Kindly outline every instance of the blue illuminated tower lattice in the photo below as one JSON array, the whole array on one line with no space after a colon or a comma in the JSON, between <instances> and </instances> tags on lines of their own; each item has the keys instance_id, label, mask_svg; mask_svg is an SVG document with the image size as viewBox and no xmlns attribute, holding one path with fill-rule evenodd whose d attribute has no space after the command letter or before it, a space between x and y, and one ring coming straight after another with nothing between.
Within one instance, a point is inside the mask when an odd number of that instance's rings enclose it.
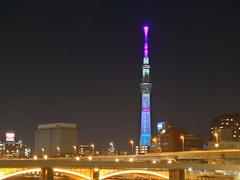
<instances>
[{"instance_id":1,"label":"blue illuminated tower lattice","mask_svg":"<svg viewBox=\"0 0 240 180\"><path fill-rule=\"evenodd\" d=\"M149 28L148 26L144 26L144 54L142 70L142 82L140 83L140 87L142 96L141 113L141 119L140 146L150 146L151 136L151 114L150 101L150 97L152 85L152 83L150 83L150 69L148 53L148 34Z\"/></svg>"}]
</instances>

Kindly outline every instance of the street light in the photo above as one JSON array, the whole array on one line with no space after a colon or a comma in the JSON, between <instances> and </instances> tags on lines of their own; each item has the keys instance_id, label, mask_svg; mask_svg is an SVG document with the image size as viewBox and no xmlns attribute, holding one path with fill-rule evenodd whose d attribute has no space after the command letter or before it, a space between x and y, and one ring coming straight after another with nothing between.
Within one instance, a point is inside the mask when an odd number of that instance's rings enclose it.
<instances>
[{"instance_id":1,"label":"street light","mask_svg":"<svg viewBox=\"0 0 240 180\"><path fill-rule=\"evenodd\" d=\"M44 148L41 149L42 153L42 156L44 156L45 150Z\"/></svg>"},{"instance_id":2,"label":"street light","mask_svg":"<svg viewBox=\"0 0 240 180\"><path fill-rule=\"evenodd\" d=\"M75 145L73 147L74 151L75 156L77 153L77 148Z\"/></svg>"},{"instance_id":3,"label":"street light","mask_svg":"<svg viewBox=\"0 0 240 180\"><path fill-rule=\"evenodd\" d=\"M92 161L92 156L88 156L88 160L91 161Z\"/></svg>"},{"instance_id":4,"label":"street light","mask_svg":"<svg viewBox=\"0 0 240 180\"><path fill-rule=\"evenodd\" d=\"M113 150L114 145L113 142L110 142L109 144Z\"/></svg>"},{"instance_id":5,"label":"street light","mask_svg":"<svg viewBox=\"0 0 240 180\"><path fill-rule=\"evenodd\" d=\"M218 144L219 140L219 137L217 132L215 132L214 135L216 141L215 146L217 149L219 146L219 142Z\"/></svg>"},{"instance_id":6,"label":"street light","mask_svg":"<svg viewBox=\"0 0 240 180\"><path fill-rule=\"evenodd\" d=\"M152 141L153 141L155 146L156 146L157 142L157 138L153 138Z\"/></svg>"},{"instance_id":7,"label":"street light","mask_svg":"<svg viewBox=\"0 0 240 180\"><path fill-rule=\"evenodd\" d=\"M44 155L44 160L47 160L48 158L48 156L46 155Z\"/></svg>"},{"instance_id":8,"label":"street light","mask_svg":"<svg viewBox=\"0 0 240 180\"><path fill-rule=\"evenodd\" d=\"M60 147L57 147L57 156L60 156Z\"/></svg>"},{"instance_id":9,"label":"street light","mask_svg":"<svg viewBox=\"0 0 240 180\"><path fill-rule=\"evenodd\" d=\"M155 164L158 162L156 160L152 160L152 163Z\"/></svg>"},{"instance_id":10,"label":"street light","mask_svg":"<svg viewBox=\"0 0 240 180\"><path fill-rule=\"evenodd\" d=\"M131 158L130 157L129 162L133 162L134 160L135 159Z\"/></svg>"},{"instance_id":11,"label":"street light","mask_svg":"<svg viewBox=\"0 0 240 180\"><path fill-rule=\"evenodd\" d=\"M115 154L114 143L112 142L109 143L110 147L110 153L111 155Z\"/></svg>"},{"instance_id":12,"label":"street light","mask_svg":"<svg viewBox=\"0 0 240 180\"><path fill-rule=\"evenodd\" d=\"M95 145L93 144L89 145L92 147L93 153L94 155L95 153Z\"/></svg>"},{"instance_id":13,"label":"street light","mask_svg":"<svg viewBox=\"0 0 240 180\"><path fill-rule=\"evenodd\" d=\"M182 141L182 151L184 151L185 147L184 149L184 145L185 141L184 143L185 139L183 135L181 135L180 138Z\"/></svg>"},{"instance_id":14,"label":"street light","mask_svg":"<svg viewBox=\"0 0 240 180\"><path fill-rule=\"evenodd\" d=\"M30 157L32 152L32 151L29 147L28 152L28 157Z\"/></svg>"},{"instance_id":15,"label":"street light","mask_svg":"<svg viewBox=\"0 0 240 180\"><path fill-rule=\"evenodd\" d=\"M19 157L19 150L17 148L16 152L16 156Z\"/></svg>"},{"instance_id":16,"label":"street light","mask_svg":"<svg viewBox=\"0 0 240 180\"><path fill-rule=\"evenodd\" d=\"M130 139L129 144L131 144L132 155L134 152L134 142L135 141L131 140Z\"/></svg>"},{"instance_id":17,"label":"street light","mask_svg":"<svg viewBox=\"0 0 240 180\"><path fill-rule=\"evenodd\" d=\"M80 157L78 156L76 156L76 161L79 161L80 159Z\"/></svg>"}]
</instances>

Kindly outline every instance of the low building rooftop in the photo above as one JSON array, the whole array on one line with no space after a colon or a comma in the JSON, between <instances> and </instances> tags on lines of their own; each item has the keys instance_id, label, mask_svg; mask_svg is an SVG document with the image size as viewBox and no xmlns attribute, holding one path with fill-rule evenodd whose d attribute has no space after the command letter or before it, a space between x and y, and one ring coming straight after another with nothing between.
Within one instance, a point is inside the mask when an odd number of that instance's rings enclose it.
<instances>
[{"instance_id":1,"label":"low building rooftop","mask_svg":"<svg viewBox=\"0 0 240 180\"><path fill-rule=\"evenodd\" d=\"M38 125L38 129L44 129L59 128L76 128L76 124L72 123L64 123L60 122L58 123L54 123L40 124Z\"/></svg>"}]
</instances>

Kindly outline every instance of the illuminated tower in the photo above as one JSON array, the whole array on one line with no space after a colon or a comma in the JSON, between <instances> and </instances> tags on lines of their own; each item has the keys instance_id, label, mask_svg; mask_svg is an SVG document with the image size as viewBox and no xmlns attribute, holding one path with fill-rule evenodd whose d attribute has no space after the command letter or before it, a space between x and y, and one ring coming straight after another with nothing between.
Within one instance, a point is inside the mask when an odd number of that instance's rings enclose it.
<instances>
[{"instance_id":1,"label":"illuminated tower","mask_svg":"<svg viewBox=\"0 0 240 180\"><path fill-rule=\"evenodd\" d=\"M143 31L144 29L144 54L142 70L142 82L140 83L140 87L142 96L141 113L141 119L140 146L150 146L151 134L151 116L150 101L150 97L152 85L152 83L150 83L150 69L148 53L148 34L149 28L148 26L144 26Z\"/></svg>"}]
</instances>

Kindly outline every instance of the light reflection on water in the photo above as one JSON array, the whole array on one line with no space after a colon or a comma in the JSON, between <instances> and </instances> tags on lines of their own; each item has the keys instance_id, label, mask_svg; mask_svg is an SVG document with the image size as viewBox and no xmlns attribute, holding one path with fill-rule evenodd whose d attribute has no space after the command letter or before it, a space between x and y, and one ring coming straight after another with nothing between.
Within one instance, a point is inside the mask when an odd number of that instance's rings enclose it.
<instances>
[{"instance_id":1,"label":"light reflection on water","mask_svg":"<svg viewBox=\"0 0 240 180\"><path fill-rule=\"evenodd\" d=\"M42 178L38 177L29 177L23 176L20 176L16 177L8 178L5 180L39 180ZM73 178L65 177L54 177L54 180L56 179L57 180L75 180Z\"/></svg>"}]
</instances>

